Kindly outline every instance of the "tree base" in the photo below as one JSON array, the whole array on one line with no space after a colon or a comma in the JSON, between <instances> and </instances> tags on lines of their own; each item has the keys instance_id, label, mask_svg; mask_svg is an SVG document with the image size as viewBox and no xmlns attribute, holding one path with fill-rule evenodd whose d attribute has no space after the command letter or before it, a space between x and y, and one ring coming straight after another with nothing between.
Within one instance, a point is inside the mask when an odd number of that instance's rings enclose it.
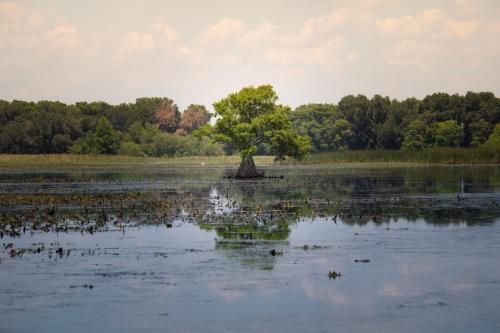
<instances>
[{"instance_id":1,"label":"tree base","mask_svg":"<svg viewBox=\"0 0 500 333\"><path fill-rule=\"evenodd\" d=\"M263 178L264 176L264 172L260 171L258 171L256 167L252 157L250 156L245 156L247 157L243 157L239 167L236 174L236 178L242 178L246 179L253 178Z\"/></svg>"}]
</instances>

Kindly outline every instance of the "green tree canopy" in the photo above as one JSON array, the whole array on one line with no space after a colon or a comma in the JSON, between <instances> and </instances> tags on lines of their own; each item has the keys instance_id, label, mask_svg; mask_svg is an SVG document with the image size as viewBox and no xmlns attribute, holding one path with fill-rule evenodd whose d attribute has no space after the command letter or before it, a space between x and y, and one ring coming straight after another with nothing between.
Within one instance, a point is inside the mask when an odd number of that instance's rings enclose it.
<instances>
[{"instance_id":1,"label":"green tree canopy","mask_svg":"<svg viewBox=\"0 0 500 333\"><path fill-rule=\"evenodd\" d=\"M440 122L436 123L434 127L434 131L433 135L434 141L437 146L446 147L458 147L462 141L463 133L463 127L458 124L456 120L447 120L449 121Z\"/></svg>"},{"instance_id":2,"label":"green tree canopy","mask_svg":"<svg viewBox=\"0 0 500 333\"><path fill-rule=\"evenodd\" d=\"M404 150L413 151L419 151L423 149L427 146L427 129L426 124L419 120L414 120L409 124L405 138L402 146Z\"/></svg>"},{"instance_id":3,"label":"green tree canopy","mask_svg":"<svg viewBox=\"0 0 500 333\"><path fill-rule=\"evenodd\" d=\"M97 122L95 130L89 133L74 143L70 148L70 152L75 153L107 154L116 154L120 147L120 138L117 133L113 128L109 120L102 116Z\"/></svg>"},{"instance_id":4,"label":"green tree canopy","mask_svg":"<svg viewBox=\"0 0 500 333\"><path fill-rule=\"evenodd\" d=\"M483 119L478 120L480 121L471 124L472 136L471 145L474 146L478 146L486 142L489 137L490 134L492 133L493 127L489 122Z\"/></svg>"},{"instance_id":5,"label":"green tree canopy","mask_svg":"<svg viewBox=\"0 0 500 333\"><path fill-rule=\"evenodd\" d=\"M302 158L310 149L310 141L308 137L299 135L292 129L289 114L291 110L288 106L276 104L278 98L271 85L262 85L257 87L250 86L242 89L238 93L233 93L214 104L214 108L218 118L214 126L206 125L198 130L198 135L206 134L214 141L233 145L239 152L243 159L240 169L245 165L249 167L253 162L252 156L256 153L257 145L261 143L269 144L273 153L280 159L289 156L296 158ZM257 175L255 169L250 167L248 172L240 175L244 177L252 177Z\"/></svg>"},{"instance_id":6,"label":"green tree canopy","mask_svg":"<svg viewBox=\"0 0 500 333\"><path fill-rule=\"evenodd\" d=\"M497 124L494 129L490 136L486 142L486 145L495 146L500 147L500 124Z\"/></svg>"}]
</instances>

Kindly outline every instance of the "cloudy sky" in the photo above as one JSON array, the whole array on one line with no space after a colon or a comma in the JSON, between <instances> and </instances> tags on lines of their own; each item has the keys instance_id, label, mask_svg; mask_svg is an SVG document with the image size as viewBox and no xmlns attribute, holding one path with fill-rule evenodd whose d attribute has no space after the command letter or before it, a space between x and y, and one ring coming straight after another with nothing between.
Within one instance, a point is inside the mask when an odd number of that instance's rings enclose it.
<instances>
[{"instance_id":1,"label":"cloudy sky","mask_svg":"<svg viewBox=\"0 0 500 333\"><path fill-rule=\"evenodd\" d=\"M492 91L500 96L500 1L496 0L348 0L144 0L140 1L116 0L50 0L0 1L0 98L34 100L47 99L71 102L86 100L103 100L112 103L130 102L140 96L166 96L172 98L182 109L191 103L210 104L243 86L270 83L275 87L282 103L294 106L310 102L337 102L343 95L363 93L370 96L377 93L397 98L418 97L434 92L464 93L468 91Z\"/></svg>"}]
</instances>

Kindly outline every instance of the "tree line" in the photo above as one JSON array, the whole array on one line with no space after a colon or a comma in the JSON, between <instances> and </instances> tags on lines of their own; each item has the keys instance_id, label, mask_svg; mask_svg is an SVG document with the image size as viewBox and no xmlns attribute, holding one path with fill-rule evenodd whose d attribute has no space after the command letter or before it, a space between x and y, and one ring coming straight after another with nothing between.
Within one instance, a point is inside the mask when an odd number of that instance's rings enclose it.
<instances>
[{"instance_id":1,"label":"tree line","mask_svg":"<svg viewBox=\"0 0 500 333\"><path fill-rule=\"evenodd\" d=\"M423 99L410 98L400 101L377 95L370 99L363 95L343 97L338 104L309 104L298 107L291 114L293 124L299 133L310 136L314 152L354 149L402 149L415 151L434 146L447 147L476 147L487 143L496 144L500 135L500 127L494 128L500 122L500 99L490 92L469 92L464 95L441 93L430 94Z\"/></svg>"},{"instance_id":2,"label":"tree line","mask_svg":"<svg viewBox=\"0 0 500 333\"><path fill-rule=\"evenodd\" d=\"M103 102L81 102L70 104L54 101L29 102L0 100L0 153L41 154L45 153L116 154L139 156L157 156L216 155L235 152L232 142L214 143L206 137L194 137L191 133L209 122L212 116L203 105L191 104L182 113L172 99L155 97L150 98L138 98L135 102L113 105ZM355 149L393 149L420 150L435 146L458 147L474 147L486 144L500 144L500 101L492 92L468 93L464 95L436 93L422 99L410 98L401 101L377 95L371 98L361 95L344 97L336 104L309 104L300 106L288 113L293 128L301 135L310 137L312 152L319 152ZM273 148L264 142L257 146L257 154L273 154Z\"/></svg>"},{"instance_id":3,"label":"tree line","mask_svg":"<svg viewBox=\"0 0 500 333\"><path fill-rule=\"evenodd\" d=\"M29 102L15 100L11 102L0 100L0 153L42 154L55 153L99 154L120 154L136 156L159 156L216 155L223 154L222 146L211 142L207 139L194 138L190 133L210 121L211 115L203 105L191 104L181 113L176 105L170 98L138 98L134 103L113 105L103 102L80 102L72 104L50 101Z\"/></svg>"}]
</instances>

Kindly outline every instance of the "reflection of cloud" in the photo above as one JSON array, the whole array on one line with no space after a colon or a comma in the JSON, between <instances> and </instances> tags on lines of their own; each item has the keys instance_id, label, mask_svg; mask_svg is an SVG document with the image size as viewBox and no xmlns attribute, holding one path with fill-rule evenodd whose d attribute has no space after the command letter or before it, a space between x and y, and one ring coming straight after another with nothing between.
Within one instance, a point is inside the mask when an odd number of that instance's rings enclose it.
<instances>
[{"instance_id":1,"label":"reflection of cloud","mask_svg":"<svg viewBox=\"0 0 500 333\"><path fill-rule=\"evenodd\" d=\"M208 289L211 293L220 297L225 301L228 302L233 302L237 300L244 299L245 295L241 289L239 290L233 287L233 288L225 286L224 284L219 281L213 281L208 283Z\"/></svg>"},{"instance_id":2,"label":"reflection of cloud","mask_svg":"<svg viewBox=\"0 0 500 333\"><path fill-rule=\"evenodd\" d=\"M420 282L416 281L408 281L403 284L389 283L384 284L378 291L377 295L381 296L400 297L412 297L421 296L427 293L428 289L425 285Z\"/></svg>"},{"instance_id":3,"label":"reflection of cloud","mask_svg":"<svg viewBox=\"0 0 500 333\"><path fill-rule=\"evenodd\" d=\"M327 288L321 290L317 290L316 286L311 280L305 279L302 283L303 288L306 295L310 300L315 301L319 300L328 302L337 305L350 305L352 304L347 297L347 296L342 293L335 290L330 286Z\"/></svg>"},{"instance_id":4,"label":"reflection of cloud","mask_svg":"<svg viewBox=\"0 0 500 333\"><path fill-rule=\"evenodd\" d=\"M426 274L432 271L436 271L439 267L439 266L438 262L428 262L424 263L419 263L418 265L409 263L404 263L399 265L398 267L398 271L403 275L408 275L406 276L413 275L421 274L425 273Z\"/></svg>"},{"instance_id":5,"label":"reflection of cloud","mask_svg":"<svg viewBox=\"0 0 500 333\"><path fill-rule=\"evenodd\" d=\"M215 280L213 279L207 282L207 288L209 292L221 298L227 302L232 302L246 298L248 292L258 294L270 298L278 294L281 286L276 284L276 280L270 280L265 277L252 273L254 270L246 270L239 273L237 279L230 275Z\"/></svg>"},{"instance_id":6,"label":"reflection of cloud","mask_svg":"<svg viewBox=\"0 0 500 333\"><path fill-rule=\"evenodd\" d=\"M475 289L478 286L470 281L462 281L460 282L453 283L447 287L448 290L458 292L467 291L471 291Z\"/></svg>"}]
</instances>

